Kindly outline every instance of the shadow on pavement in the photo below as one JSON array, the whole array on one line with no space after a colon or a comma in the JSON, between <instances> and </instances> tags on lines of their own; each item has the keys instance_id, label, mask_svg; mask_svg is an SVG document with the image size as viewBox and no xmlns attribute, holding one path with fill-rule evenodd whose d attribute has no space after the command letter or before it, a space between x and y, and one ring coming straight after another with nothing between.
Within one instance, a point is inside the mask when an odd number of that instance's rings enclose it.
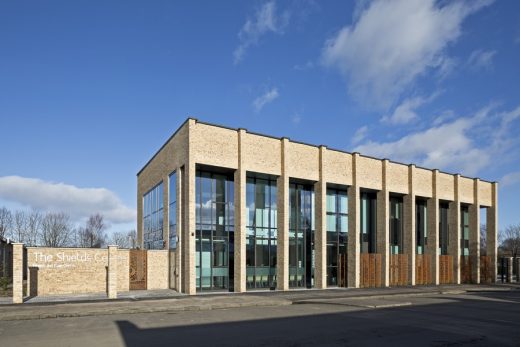
<instances>
[{"instance_id":1,"label":"shadow on pavement","mask_svg":"<svg viewBox=\"0 0 520 347\"><path fill-rule=\"evenodd\" d=\"M470 297L448 297L453 302L386 309L374 309L292 317L216 323L208 324L198 324L153 328L140 328L127 320L117 322L120 333L126 345L130 347L147 345L152 346L170 345L181 346L228 346L232 345L255 346L287 346L326 345L330 346L389 345L401 346L406 345L421 346L472 345L476 346L503 345L518 346L520 342L520 305L515 304L520 298L520 293L507 293L497 294L489 293L485 297L504 299L508 302L486 300L480 293ZM232 319L232 311L221 310L223 320Z\"/></svg>"}]
</instances>

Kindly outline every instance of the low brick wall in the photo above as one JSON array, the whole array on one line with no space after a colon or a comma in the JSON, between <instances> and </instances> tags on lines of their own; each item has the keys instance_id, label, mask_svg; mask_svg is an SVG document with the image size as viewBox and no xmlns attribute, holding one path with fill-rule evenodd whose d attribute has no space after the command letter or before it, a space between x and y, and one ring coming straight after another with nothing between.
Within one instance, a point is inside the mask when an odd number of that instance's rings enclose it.
<instances>
[{"instance_id":1,"label":"low brick wall","mask_svg":"<svg viewBox=\"0 0 520 347\"><path fill-rule=\"evenodd\" d=\"M32 296L62 295L73 294L106 293L109 298L115 298L118 292L130 291L130 249L119 249L112 245L110 249L75 248L28 247L26 257L23 256L23 244L15 244L17 251L13 259L13 285L13 303L22 303L22 277L24 269L24 258L27 258L27 295ZM165 289L170 288L170 252L166 250L147 250L147 289Z\"/></svg>"},{"instance_id":2,"label":"low brick wall","mask_svg":"<svg viewBox=\"0 0 520 347\"><path fill-rule=\"evenodd\" d=\"M118 253L117 278L117 291L129 291L129 249L118 249Z\"/></svg>"},{"instance_id":3,"label":"low brick wall","mask_svg":"<svg viewBox=\"0 0 520 347\"><path fill-rule=\"evenodd\" d=\"M165 289L169 288L169 250L147 250L147 289Z\"/></svg>"},{"instance_id":4,"label":"low brick wall","mask_svg":"<svg viewBox=\"0 0 520 347\"><path fill-rule=\"evenodd\" d=\"M108 249L68 248L28 247L27 256L28 276L27 287L29 296L40 296L62 294L104 293L107 291L108 265ZM127 291L129 287L129 250L117 250L116 256L117 266L117 291Z\"/></svg>"}]
</instances>

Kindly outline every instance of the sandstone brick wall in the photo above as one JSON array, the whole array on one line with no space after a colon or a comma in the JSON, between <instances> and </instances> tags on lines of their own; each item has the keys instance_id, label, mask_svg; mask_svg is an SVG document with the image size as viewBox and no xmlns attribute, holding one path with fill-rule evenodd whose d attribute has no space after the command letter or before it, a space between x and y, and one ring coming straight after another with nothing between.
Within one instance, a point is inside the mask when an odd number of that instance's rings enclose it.
<instances>
[{"instance_id":1,"label":"sandstone brick wall","mask_svg":"<svg viewBox=\"0 0 520 347\"><path fill-rule=\"evenodd\" d=\"M386 176L387 182L386 182L388 190L392 192L406 194L408 193L409 187L408 173L409 169L407 165L397 163L389 162L387 166L387 171Z\"/></svg>"},{"instance_id":2,"label":"sandstone brick wall","mask_svg":"<svg viewBox=\"0 0 520 347\"><path fill-rule=\"evenodd\" d=\"M108 249L71 248L28 247L27 253L28 261L28 294L40 296L66 294L104 293L107 289L108 269ZM129 250L118 250L116 254L117 270L117 291L129 291Z\"/></svg>"},{"instance_id":3,"label":"sandstone brick wall","mask_svg":"<svg viewBox=\"0 0 520 347\"><path fill-rule=\"evenodd\" d=\"M437 192L439 200L440 199L451 201L455 200L454 199L454 177L455 176L440 172L438 175L437 188Z\"/></svg>"},{"instance_id":4,"label":"sandstone brick wall","mask_svg":"<svg viewBox=\"0 0 520 347\"><path fill-rule=\"evenodd\" d=\"M129 249L118 249L117 280L117 291L129 291Z\"/></svg>"},{"instance_id":5,"label":"sandstone brick wall","mask_svg":"<svg viewBox=\"0 0 520 347\"><path fill-rule=\"evenodd\" d=\"M378 190L382 190L382 161L360 155L356 164L357 176L359 180L358 185L364 188L368 188Z\"/></svg>"},{"instance_id":6,"label":"sandstone brick wall","mask_svg":"<svg viewBox=\"0 0 520 347\"><path fill-rule=\"evenodd\" d=\"M352 156L346 153L334 150L327 149L324 154L324 161L323 165L324 171L324 178L329 182L337 184L348 185L352 185Z\"/></svg>"},{"instance_id":7,"label":"sandstone brick wall","mask_svg":"<svg viewBox=\"0 0 520 347\"><path fill-rule=\"evenodd\" d=\"M169 250L148 250L147 253L147 290L158 289L165 289L169 288Z\"/></svg>"},{"instance_id":8,"label":"sandstone brick wall","mask_svg":"<svg viewBox=\"0 0 520 347\"><path fill-rule=\"evenodd\" d=\"M309 179L316 182L319 178L319 152L318 148L298 143L289 142L287 150L288 161L287 162L288 165L287 170L290 177L305 179Z\"/></svg>"},{"instance_id":9,"label":"sandstone brick wall","mask_svg":"<svg viewBox=\"0 0 520 347\"><path fill-rule=\"evenodd\" d=\"M73 294L86 293L106 292L107 280L108 249L63 248L29 247L27 252L29 272L28 270L29 291L31 295Z\"/></svg>"},{"instance_id":10,"label":"sandstone brick wall","mask_svg":"<svg viewBox=\"0 0 520 347\"><path fill-rule=\"evenodd\" d=\"M474 202L474 182L472 179L464 177L460 177L459 180L459 185L460 197L459 197L461 201L462 202L470 204Z\"/></svg>"},{"instance_id":11,"label":"sandstone brick wall","mask_svg":"<svg viewBox=\"0 0 520 347\"><path fill-rule=\"evenodd\" d=\"M279 140L263 136L254 135L245 133L243 137L243 152L244 156L243 161L244 166L248 168L252 171L275 175L280 175L281 168L280 157L280 149L281 145Z\"/></svg>"},{"instance_id":12,"label":"sandstone brick wall","mask_svg":"<svg viewBox=\"0 0 520 347\"><path fill-rule=\"evenodd\" d=\"M492 206L492 190L491 185L481 181L479 183L479 200L481 204L481 205L488 206Z\"/></svg>"},{"instance_id":13,"label":"sandstone brick wall","mask_svg":"<svg viewBox=\"0 0 520 347\"><path fill-rule=\"evenodd\" d=\"M426 197L432 197L433 192L432 189L433 175L431 170L429 170L417 167L415 170L415 175L413 185L415 190L415 194L419 196Z\"/></svg>"}]
</instances>

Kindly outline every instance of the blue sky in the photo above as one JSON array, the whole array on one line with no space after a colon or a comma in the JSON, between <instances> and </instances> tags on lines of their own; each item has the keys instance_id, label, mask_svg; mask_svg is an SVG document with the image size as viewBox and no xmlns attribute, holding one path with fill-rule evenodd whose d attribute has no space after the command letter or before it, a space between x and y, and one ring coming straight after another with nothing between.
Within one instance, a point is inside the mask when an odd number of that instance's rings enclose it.
<instances>
[{"instance_id":1,"label":"blue sky","mask_svg":"<svg viewBox=\"0 0 520 347\"><path fill-rule=\"evenodd\" d=\"M516 1L454 1L398 0L394 1L209 1L201 2L145 1L2 1L0 9L0 204L13 208L66 209L77 222L101 209L115 231L135 227L136 173L188 115L207 121L344 149L500 182L500 227L519 222L518 201L520 190L520 4Z\"/></svg>"}]
</instances>

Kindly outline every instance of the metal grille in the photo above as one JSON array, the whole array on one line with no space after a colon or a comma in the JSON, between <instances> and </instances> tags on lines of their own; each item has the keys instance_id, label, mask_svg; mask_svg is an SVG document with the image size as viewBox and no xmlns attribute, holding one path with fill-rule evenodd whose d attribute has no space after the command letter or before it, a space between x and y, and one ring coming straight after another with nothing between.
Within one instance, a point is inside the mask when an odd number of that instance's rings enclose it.
<instances>
[{"instance_id":1,"label":"metal grille","mask_svg":"<svg viewBox=\"0 0 520 347\"><path fill-rule=\"evenodd\" d=\"M390 286L404 286L408 284L408 255L404 254L392 254L388 257L390 257L389 271L390 271Z\"/></svg>"},{"instance_id":2,"label":"metal grille","mask_svg":"<svg viewBox=\"0 0 520 347\"><path fill-rule=\"evenodd\" d=\"M130 250L129 258L130 258L129 265L129 282L130 290L143 290L147 289L147 250Z\"/></svg>"},{"instance_id":3,"label":"metal grille","mask_svg":"<svg viewBox=\"0 0 520 347\"><path fill-rule=\"evenodd\" d=\"M432 283L431 270L431 255L427 254L416 255L415 263L416 279L416 285L427 285Z\"/></svg>"},{"instance_id":4,"label":"metal grille","mask_svg":"<svg viewBox=\"0 0 520 347\"><path fill-rule=\"evenodd\" d=\"M364 253L360 255L360 269L361 273L360 280L360 287L364 288L375 287L381 287L382 285L381 276L382 260L381 254L371 253Z\"/></svg>"},{"instance_id":5,"label":"metal grille","mask_svg":"<svg viewBox=\"0 0 520 347\"><path fill-rule=\"evenodd\" d=\"M439 258L439 283L442 284L452 284L453 282L453 256L447 255L440 255Z\"/></svg>"}]
</instances>

